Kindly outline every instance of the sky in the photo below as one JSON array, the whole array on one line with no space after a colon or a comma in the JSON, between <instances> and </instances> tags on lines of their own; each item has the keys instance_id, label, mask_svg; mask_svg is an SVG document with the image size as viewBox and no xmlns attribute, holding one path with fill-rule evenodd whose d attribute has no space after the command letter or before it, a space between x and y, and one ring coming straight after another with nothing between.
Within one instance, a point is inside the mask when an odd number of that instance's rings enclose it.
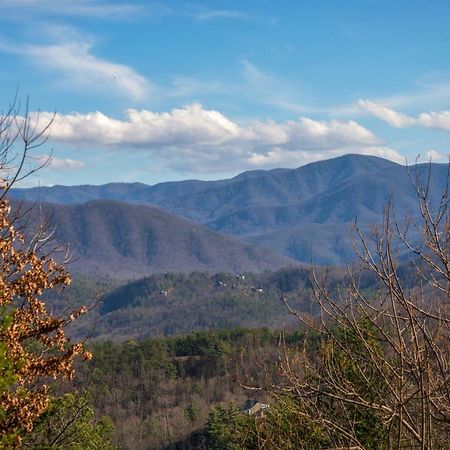
<instances>
[{"instance_id":1,"label":"sky","mask_svg":"<svg viewBox=\"0 0 450 450\"><path fill-rule=\"evenodd\" d=\"M450 151L450 1L446 0L281 0L165 1L59 0L0 0L0 109L5 111L16 95L20 100L19 118L24 116L28 96L30 119L43 129L51 120L48 140L33 150L29 164L39 164L51 156L50 164L22 182L22 186L65 184L101 184L109 182L135 182L153 183L194 178L207 180L227 178L247 170L297 167L308 163L350 153L377 155L402 164L420 159L447 162Z\"/></svg>"}]
</instances>

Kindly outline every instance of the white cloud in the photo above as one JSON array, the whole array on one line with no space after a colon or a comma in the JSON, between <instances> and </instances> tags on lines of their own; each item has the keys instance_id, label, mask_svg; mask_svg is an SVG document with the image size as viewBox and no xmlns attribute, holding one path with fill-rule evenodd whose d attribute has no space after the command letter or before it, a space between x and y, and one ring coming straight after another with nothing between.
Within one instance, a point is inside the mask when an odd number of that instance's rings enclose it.
<instances>
[{"instance_id":1,"label":"white cloud","mask_svg":"<svg viewBox=\"0 0 450 450\"><path fill-rule=\"evenodd\" d=\"M127 119L123 121L115 119L98 112L83 114L75 113L64 115L57 113L52 124L51 133L52 139L65 142L104 146L119 145L139 147L154 147L200 145L219 145L239 137L240 131L239 126L218 112L204 110L199 104L194 104L182 109L175 109L168 113L156 113L146 110L139 111L134 109L126 110ZM41 113L41 118L44 122L52 117L49 113Z\"/></svg>"},{"instance_id":2,"label":"white cloud","mask_svg":"<svg viewBox=\"0 0 450 450\"><path fill-rule=\"evenodd\" d=\"M61 1L56 4L54 0L0 0L0 6L3 16L8 15L15 17L34 16L38 14L45 16L59 17L64 16L81 16L101 18L123 19L129 17L137 17L143 13L143 8L135 4L112 2L93 0L65 0Z\"/></svg>"},{"instance_id":3,"label":"white cloud","mask_svg":"<svg viewBox=\"0 0 450 450\"><path fill-rule=\"evenodd\" d=\"M323 112L323 109L312 107L305 103L306 97L306 88L303 93L298 86L298 81L295 86L290 84L287 80L274 75L265 71L258 67L247 59L241 60L242 68L242 76L246 84L241 95L252 96L259 102L290 112L300 114L315 112Z\"/></svg>"},{"instance_id":4,"label":"white cloud","mask_svg":"<svg viewBox=\"0 0 450 450\"><path fill-rule=\"evenodd\" d=\"M230 95L230 88L223 82L215 80L206 80L183 76L173 76L172 79L167 87L160 86L156 95L165 98L191 98L198 96L224 94Z\"/></svg>"},{"instance_id":5,"label":"white cloud","mask_svg":"<svg viewBox=\"0 0 450 450\"><path fill-rule=\"evenodd\" d=\"M82 169L86 167L85 163L81 161L68 158L57 158L53 156L47 155L40 155L32 158L35 163L34 166L45 165L45 168L50 169L55 171L66 170L77 170Z\"/></svg>"},{"instance_id":6,"label":"white cloud","mask_svg":"<svg viewBox=\"0 0 450 450\"><path fill-rule=\"evenodd\" d=\"M358 103L361 108L365 111L384 121L393 127L402 128L414 126L419 126L450 131L450 110L439 111L437 112L432 111L425 113L421 113L416 118L396 111L380 104L366 100L360 100Z\"/></svg>"},{"instance_id":7,"label":"white cloud","mask_svg":"<svg viewBox=\"0 0 450 450\"><path fill-rule=\"evenodd\" d=\"M290 167L303 165L308 163L340 156L349 153L347 148L340 148L324 151L299 151L287 153L281 148L274 148L265 154L260 154L254 153L249 159L252 166L259 167L283 167L290 166ZM353 153L376 156L394 161L401 164L405 162L405 158L395 151L387 147L376 146L358 148Z\"/></svg>"},{"instance_id":8,"label":"white cloud","mask_svg":"<svg viewBox=\"0 0 450 450\"><path fill-rule=\"evenodd\" d=\"M395 111L387 107L377 103L367 100L359 100L358 105L364 110L378 118L386 122L395 127L401 128L413 125L415 123L415 119L404 114Z\"/></svg>"},{"instance_id":9,"label":"white cloud","mask_svg":"<svg viewBox=\"0 0 450 450\"><path fill-rule=\"evenodd\" d=\"M446 155L440 152L433 149L430 149L425 152L425 157L427 161L434 161L432 162L443 161L448 160L448 155Z\"/></svg>"},{"instance_id":10,"label":"white cloud","mask_svg":"<svg viewBox=\"0 0 450 450\"><path fill-rule=\"evenodd\" d=\"M35 173L42 173L42 170L49 170L53 172L70 171L74 171L82 169L86 167L85 163L81 161L68 158L58 158L50 155L42 154L33 156L28 155L24 163L23 170L20 172L21 176L28 174L30 175L33 173L32 177L27 176L19 183L18 187L30 187L35 185L35 181L28 182L29 178L34 178ZM16 164L11 164L11 166L0 169L0 177L11 180L17 173L18 168ZM15 161L17 156L10 161Z\"/></svg>"},{"instance_id":11,"label":"white cloud","mask_svg":"<svg viewBox=\"0 0 450 450\"><path fill-rule=\"evenodd\" d=\"M450 84L447 74L440 76L442 77L425 80L419 80L416 84L415 89L408 92L402 92L395 95L383 97L375 101L391 108L418 107L425 105L434 105L435 108L440 108L447 104L450 99Z\"/></svg>"},{"instance_id":12,"label":"white cloud","mask_svg":"<svg viewBox=\"0 0 450 450\"><path fill-rule=\"evenodd\" d=\"M130 67L125 65L111 62L94 56L91 52L92 44L88 42L64 42L52 45L38 45L12 46L4 43L0 45L2 50L23 55L28 58L36 65L45 70L55 71L64 77L64 83L97 91L102 91L112 95L129 98L135 101L140 101L145 99L151 91L152 87L149 81Z\"/></svg>"},{"instance_id":13,"label":"white cloud","mask_svg":"<svg viewBox=\"0 0 450 450\"><path fill-rule=\"evenodd\" d=\"M144 110L128 109L124 120L115 119L100 112L87 113L56 114L51 129L51 139L75 146L124 149L134 148L149 152L153 158L162 161L165 166L180 171L208 171L243 170L247 168L280 165L292 167L318 159L323 159L351 152L379 155L399 162L403 158L393 150L380 146L380 141L372 132L353 121L318 121L303 117L283 122L267 121L258 121L242 124L233 121L217 111L204 109L200 104L192 104L185 107L160 113ZM52 113L40 113L42 123L52 118Z\"/></svg>"},{"instance_id":14,"label":"white cloud","mask_svg":"<svg viewBox=\"0 0 450 450\"><path fill-rule=\"evenodd\" d=\"M243 74L246 79L252 84L256 87L261 87L266 88L272 84L275 78L271 75L267 74L257 67L247 59L243 59L242 62Z\"/></svg>"},{"instance_id":15,"label":"white cloud","mask_svg":"<svg viewBox=\"0 0 450 450\"><path fill-rule=\"evenodd\" d=\"M295 149L301 147L327 149L343 146L377 145L380 141L372 132L353 121L317 121L304 117L284 122L266 121L255 121L241 126L217 111L204 109L201 105L196 103L168 112L158 113L145 110L127 109L126 120L115 119L98 112L83 114L77 113L65 114L56 114L52 127L52 139L68 142L107 145L124 145L142 147L149 147L199 145L208 145L212 146L243 143L254 146L280 145L287 149ZM42 120L51 119L51 113L41 113Z\"/></svg>"},{"instance_id":16,"label":"white cloud","mask_svg":"<svg viewBox=\"0 0 450 450\"><path fill-rule=\"evenodd\" d=\"M450 131L450 109L445 111L431 112L426 113L422 113L417 117L416 122L418 124L426 127L440 129Z\"/></svg>"},{"instance_id":17,"label":"white cloud","mask_svg":"<svg viewBox=\"0 0 450 450\"><path fill-rule=\"evenodd\" d=\"M249 18L248 14L240 11L234 10L212 10L206 9L198 12L192 13L192 17L200 21L206 21L220 18L231 19L240 19Z\"/></svg>"}]
</instances>

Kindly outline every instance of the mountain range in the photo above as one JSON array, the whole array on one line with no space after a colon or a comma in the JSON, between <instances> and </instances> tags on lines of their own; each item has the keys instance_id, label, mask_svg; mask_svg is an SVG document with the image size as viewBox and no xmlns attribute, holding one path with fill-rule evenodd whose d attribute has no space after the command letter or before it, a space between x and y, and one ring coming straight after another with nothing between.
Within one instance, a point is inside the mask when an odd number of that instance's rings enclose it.
<instances>
[{"instance_id":1,"label":"mountain range","mask_svg":"<svg viewBox=\"0 0 450 450\"><path fill-rule=\"evenodd\" d=\"M207 229L233 236L248 244L264 247L279 255L275 265L282 262L282 256L308 263L329 264L347 263L353 256L351 228L356 218L362 226L381 222L383 209L391 198L399 218L418 213L417 198L412 181L417 177L424 181L431 169L430 190L432 197L439 198L447 181L447 164L420 164L410 168L375 156L346 155L341 157L309 164L295 169L283 169L248 171L230 179L214 181L193 180L162 183L152 186L141 183L115 183L99 186L58 186L11 190L11 196L16 199L67 205L49 207L54 212L59 209L64 212L58 221L60 237L77 243L81 252L87 242L81 235L89 233L90 215L95 214L97 222L102 214L95 213L97 208L117 210L117 215L104 220L92 238L93 242L107 238L112 243L120 233L131 236L121 240L123 248L116 251L131 260L146 250L132 251L127 248L159 246L162 239L171 239L163 234L150 238L144 218L137 219L136 214L163 214L162 209L171 214L166 216L187 227L195 227L202 236L209 236L209 249L213 247L212 238L219 240L219 235L211 234ZM164 258L159 254L155 260L161 257L158 269L172 269L169 256ZM186 231L186 243L181 247L188 249L193 233ZM215 253L219 259L225 246L220 244ZM81 220L86 228L74 224ZM133 204L154 205L147 208ZM252 246L243 251L248 255ZM204 267L210 263L204 258ZM202 261L199 253L196 260ZM262 259L259 267L265 266Z\"/></svg>"},{"instance_id":2,"label":"mountain range","mask_svg":"<svg viewBox=\"0 0 450 450\"><path fill-rule=\"evenodd\" d=\"M31 224L40 223L37 214L46 219L46 228L52 232L51 246L68 251L70 260L68 268L71 272L125 279L148 275L152 273L202 271L239 273L243 271L257 272L268 269L272 270L290 265L299 265L295 261L264 248L244 243L234 238L216 232L155 207L144 205L131 204L110 200L96 200L85 203L67 205L52 203L41 203L39 208L31 208L27 222ZM28 234L34 234L31 228Z\"/></svg>"}]
</instances>

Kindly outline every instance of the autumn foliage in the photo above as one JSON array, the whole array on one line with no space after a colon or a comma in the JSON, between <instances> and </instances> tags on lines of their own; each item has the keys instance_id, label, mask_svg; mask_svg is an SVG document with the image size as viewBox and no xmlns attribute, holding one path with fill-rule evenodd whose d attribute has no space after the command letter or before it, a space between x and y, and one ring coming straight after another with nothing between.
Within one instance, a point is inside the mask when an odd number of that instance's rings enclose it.
<instances>
[{"instance_id":1,"label":"autumn foliage","mask_svg":"<svg viewBox=\"0 0 450 450\"><path fill-rule=\"evenodd\" d=\"M49 256L41 253L39 249L39 239L26 240L24 235L11 211L11 207L7 199L3 198L0 202L0 309L1 318L0 339L0 435L0 445L14 448L20 444L22 434L31 431L36 418L46 410L49 400L48 382L52 379L61 378L71 378L73 374L73 360L78 354L87 359L91 355L85 351L82 343L71 344L64 331L64 327L81 314L87 312L85 306L73 312L67 317L57 317L47 311L44 302L40 299L45 290L63 287L70 283L70 278L65 268Z\"/></svg>"}]
</instances>

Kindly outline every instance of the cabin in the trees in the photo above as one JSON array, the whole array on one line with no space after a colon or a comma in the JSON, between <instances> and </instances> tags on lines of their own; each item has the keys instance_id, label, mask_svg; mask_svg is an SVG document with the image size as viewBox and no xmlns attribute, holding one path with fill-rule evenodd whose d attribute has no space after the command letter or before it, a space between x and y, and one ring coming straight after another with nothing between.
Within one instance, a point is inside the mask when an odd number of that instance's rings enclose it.
<instances>
[{"instance_id":1,"label":"cabin in the trees","mask_svg":"<svg viewBox=\"0 0 450 450\"><path fill-rule=\"evenodd\" d=\"M246 414L257 417L264 417L264 413L269 407L269 405L261 402L257 400L253 400L249 399L242 405L241 410Z\"/></svg>"}]
</instances>

